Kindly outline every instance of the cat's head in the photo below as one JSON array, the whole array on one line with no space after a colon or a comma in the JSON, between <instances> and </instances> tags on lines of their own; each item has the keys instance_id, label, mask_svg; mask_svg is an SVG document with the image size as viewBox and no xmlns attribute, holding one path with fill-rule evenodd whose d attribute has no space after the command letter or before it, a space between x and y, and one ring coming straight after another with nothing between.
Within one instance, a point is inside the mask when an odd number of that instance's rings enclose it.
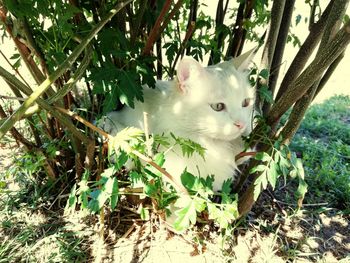
<instances>
[{"instance_id":1,"label":"cat's head","mask_svg":"<svg viewBox=\"0 0 350 263\"><path fill-rule=\"evenodd\" d=\"M175 114L182 114L182 118L184 127L189 133L197 134L215 139L226 140L232 140L242 135L248 135L251 131L252 114L254 103L254 90L249 84L247 74L241 70L237 70L231 61L225 62L209 67L202 67L195 59L188 57L184 57L179 63L177 70L177 85L178 101L175 102L173 109Z\"/></svg>"}]
</instances>

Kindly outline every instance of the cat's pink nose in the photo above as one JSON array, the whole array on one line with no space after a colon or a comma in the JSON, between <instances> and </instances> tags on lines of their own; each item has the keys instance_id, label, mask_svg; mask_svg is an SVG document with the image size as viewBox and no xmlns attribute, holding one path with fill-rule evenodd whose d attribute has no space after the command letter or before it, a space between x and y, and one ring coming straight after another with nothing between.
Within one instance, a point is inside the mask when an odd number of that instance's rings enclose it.
<instances>
[{"instance_id":1,"label":"cat's pink nose","mask_svg":"<svg viewBox=\"0 0 350 263\"><path fill-rule=\"evenodd\" d=\"M239 122L235 122L234 125L240 129L243 129L245 126L243 123L238 121Z\"/></svg>"}]
</instances>

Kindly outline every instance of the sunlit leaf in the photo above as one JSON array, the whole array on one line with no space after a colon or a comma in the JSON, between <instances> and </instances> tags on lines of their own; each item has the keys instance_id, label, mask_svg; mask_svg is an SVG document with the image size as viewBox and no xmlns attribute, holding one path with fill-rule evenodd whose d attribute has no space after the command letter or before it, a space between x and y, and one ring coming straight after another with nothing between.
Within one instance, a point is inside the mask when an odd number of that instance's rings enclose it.
<instances>
[{"instance_id":1,"label":"sunlit leaf","mask_svg":"<svg viewBox=\"0 0 350 263\"><path fill-rule=\"evenodd\" d=\"M183 231L189 228L191 224L195 224L196 220L197 213L196 212L195 202L188 196L182 196L176 201L175 206L178 207L183 207L180 209L175 211L177 218L174 223L174 228L178 231Z\"/></svg>"},{"instance_id":2,"label":"sunlit leaf","mask_svg":"<svg viewBox=\"0 0 350 263\"><path fill-rule=\"evenodd\" d=\"M271 162L269 167L269 171L267 173L268 177L268 181L271 185L273 189L275 188L278 176L277 170L277 166L275 162Z\"/></svg>"},{"instance_id":3,"label":"sunlit leaf","mask_svg":"<svg viewBox=\"0 0 350 263\"><path fill-rule=\"evenodd\" d=\"M104 187L104 191L109 199L110 199L110 204L112 212L115 208L117 204L119 197L119 190L118 181L116 177L109 177Z\"/></svg>"}]
</instances>

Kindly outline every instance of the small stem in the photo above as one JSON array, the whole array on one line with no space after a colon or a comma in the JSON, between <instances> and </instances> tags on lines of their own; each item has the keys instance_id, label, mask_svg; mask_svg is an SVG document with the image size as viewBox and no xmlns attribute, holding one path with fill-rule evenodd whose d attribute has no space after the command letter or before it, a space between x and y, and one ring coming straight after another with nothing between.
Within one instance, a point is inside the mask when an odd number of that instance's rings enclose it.
<instances>
[{"instance_id":1,"label":"small stem","mask_svg":"<svg viewBox=\"0 0 350 263\"><path fill-rule=\"evenodd\" d=\"M169 71L170 73L170 75L168 76L172 77L174 73L175 69L175 67L179 58L184 55L185 48L188 41L191 37L193 34L195 27L195 22L192 21L189 26L184 39L180 45L180 49L177 53L172 66Z\"/></svg>"},{"instance_id":2,"label":"small stem","mask_svg":"<svg viewBox=\"0 0 350 263\"><path fill-rule=\"evenodd\" d=\"M243 152L239 153L239 154L235 156L235 160L236 162L240 159L247 156L254 156L258 153L256 152Z\"/></svg>"},{"instance_id":3,"label":"small stem","mask_svg":"<svg viewBox=\"0 0 350 263\"><path fill-rule=\"evenodd\" d=\"M146 140L147 153L149 157L153 156L152 149L152 145L150 140L149 131L148 112L147 114L147 112L143 112L144 122L144 129Z\"/></svg>"}]
</instances>

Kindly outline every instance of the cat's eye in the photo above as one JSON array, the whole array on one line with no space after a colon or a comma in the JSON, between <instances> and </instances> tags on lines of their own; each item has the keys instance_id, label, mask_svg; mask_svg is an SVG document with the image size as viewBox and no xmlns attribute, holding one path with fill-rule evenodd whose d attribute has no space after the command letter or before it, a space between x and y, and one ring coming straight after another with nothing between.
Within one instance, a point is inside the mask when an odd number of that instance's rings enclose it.
<instances>
[{"instance_id":1,"label":"cat's eye","mask_svg":"<svg viewBox=\"0 0 350 263\"><path fill-rule=\"evenodd\" d=\"M213 103L215 104L210 104L211 108L215 111L223 111L226 107L224 103Z\"/></svg>"},{"instance_id":2,"label":"cat's eye","mask_svg":"<svg viewBox=\"0 0 350 263\"><path fill-rule=\"evenodd\" d=\"M249 98L245 98L247 99L244 99L242 103L242 107L248 107L250 105L251 99Z\"/></svg>"}]
</instances>

